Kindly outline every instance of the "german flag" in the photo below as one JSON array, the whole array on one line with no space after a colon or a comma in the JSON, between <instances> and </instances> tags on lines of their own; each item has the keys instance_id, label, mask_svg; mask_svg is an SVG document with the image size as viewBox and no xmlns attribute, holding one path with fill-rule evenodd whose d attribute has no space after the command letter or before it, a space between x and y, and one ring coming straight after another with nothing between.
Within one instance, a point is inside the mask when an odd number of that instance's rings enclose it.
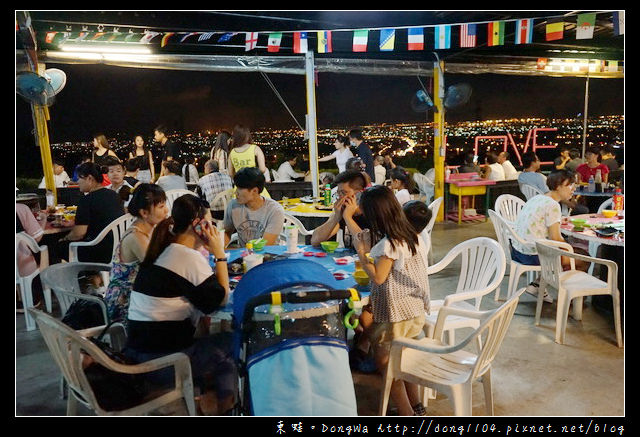
<instances>
[{"instance_id":1,"label":"german flag","mask_svg":"<svg viewBox=\"0 0 640 437\"><path fill-rule=\"evenodd\" d=\"M504 45L505 21L496 21L488 23L488 32L487 36L488 40L488 46Z\"/></svg>"},{"instance_id":2,"label":"german flag","mask_svg":"<svg viewBox=\"0 0 640 437\"><path fill-rule=\"evenodd\" d=\"M546 41L558 40L563 38L564 22L562 18L557 18L553 19L548 19L546 26Z\"/></svg>"}]
</instances>

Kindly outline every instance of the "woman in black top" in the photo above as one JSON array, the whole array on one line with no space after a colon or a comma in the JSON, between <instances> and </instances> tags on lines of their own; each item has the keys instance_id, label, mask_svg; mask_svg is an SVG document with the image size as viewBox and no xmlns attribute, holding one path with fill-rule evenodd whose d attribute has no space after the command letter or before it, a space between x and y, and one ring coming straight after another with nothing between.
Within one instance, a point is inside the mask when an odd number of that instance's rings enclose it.
<instances>
[{"instance_id":1,"label":"woman in black top","mask_svg":"<svg viewBox=\"0 0 640 437\"><path fill-rule=\"evenodd\" d=\"M102 174L106 174L107 172L106 168L105 168L108 156L112 156L118 158L114 151L110 147L105 135L101 134L96 134L93 139L94 150L92 154L92 158L91 161L102 169Z\"/></svg>"},{"instance_id":2,"label":"woman in black top","mask_svg":"<svg viewBox=\"0 0 640 437\"><path fill-rule=\"evenodd\" d=\"M151 151L141 135L137 135L134 140L133 150L129 154L129 159L138 158L140 165L138 172L137 179L144 183L152 183L155 179L155 171L153 157Z\"/></svg>"}]
</instances>

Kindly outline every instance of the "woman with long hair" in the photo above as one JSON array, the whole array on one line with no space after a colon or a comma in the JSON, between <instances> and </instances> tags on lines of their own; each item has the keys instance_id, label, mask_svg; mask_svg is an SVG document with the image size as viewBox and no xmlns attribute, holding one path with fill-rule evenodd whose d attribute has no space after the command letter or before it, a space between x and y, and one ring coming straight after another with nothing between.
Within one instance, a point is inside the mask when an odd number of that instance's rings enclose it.
<instances>
[{"instance_id":1,"label":"woman with long hair","mask_svg":"<svg viewBox=\"0 0 640 437\"><path fill-rule=\"evenodd\" d=\"M93 138L93 142L94 150L92 153L92 157L91 161L97 165L105 171L101 173L106 174L107 170L102 168L105 167L108 157L111 156L118 158L114 151L111 148L105 135L103 134L96 134Z\"/></svg>"},{"instance_id":2,"label":"woman with long hair","mask_svg":"<svg viewBox=\"0 0 640 437\"><path fill-rule=\"evenodd\" d=\"M155 179L155 171L153 157L150 149L145 142L143 137L141 135L137 135L134 139L133 147L129 154L129 159L139 158L140 165L137 176L137 179L144 183L152 183Z\"/></svg>"},{"instance_id":3,"label":"woman with long hair","mask_svg":"<svg viewBox=\"0 0 640 437\"><path fill-rule=\"evenodd\" d=\"M230 144L231 137L231 133L223 129L218 135L215 143L211 150L210 155L210 159L215 160L218 164L219 168L219 172L226 174L229 172L228 167L229 148Z\"/></svg>"},{"instance_id":4,"label":"woman with long hair","mask_svg":"<svg viewBox=\"0 0 640 437\"><path fill-rule=\"evenodd\" d=\"M196 327L202 317L214 312L226 303L229 293L229 281L224 247L213 223L208 203L198 197L187 194L176 199L172 207L171 216L156 225L130 295L128 318L128 337L125 353L137 361L142 362L173 353L182 352L190 357L193 378L206 397L215 394L217 398L218 413L228 411L234 404L236 375L234 362L231 356L230 333L221 333L203 337L194 338ZM159 371L153 374L152 381L158 384L173 384L172 372ZM202 248L214 256L215 273L207 258L201 252Z\"/></svg>"},{"instance_id":5,"label":"woman with long hair","mask_svg":"<svg viewBox=\"0 0 640 437\"><path fill-rule=\"evenodd\" d=\"M110 280L104 298L107 308L107 314L110 321L121 321L126 327L130 293L141 263L144 260L152 232L156 225L166 218L169 212L166 203L166 195L163 189L155 184L141 183L134 191L128 206L129 213L135 217L134 221L126 230L117 247L111 262Z\"/></svg>"},{"instance_id":6,"label":"woman with long hair","mask_svg":"<svg viewBox=\"0 0 640 437\"><path fill-rule=\"evenodd\" d=\"M229 164L228 166L229 174L232 178L240 169L247 167L258 167L263 174L267 171L264 154L260 147L251 143L251 136L250 131L246 126L238 125L234 127L232 135L232 149L229 154Z\"/></svg>"},{"instance_id":7,"label":"woman with long hair","mask_svg":"<svg viewBox=\"0 0 640 437\"><path fill-rule=\"evenodd\" d=\"M335 139L334 144L335 150L332 154L322 157L318 159L319 162L323 162L335 159L338 169L338 173L345 171L347 161L354 156L349 147L349 141L348 137L342 135L338 135Z\"/></svg>"},{"instance_id":8,"label":"woman with long hair","mask_svg":"<svg viewBox=\"0 0 640 437\"><path fill-rule=\"evenodd\" d=\"M366 246L360 233L356 239L356 249L363 269L372 280L370 300L374 322L366 328L366 335L373 346L375 362L379 372L384 373L389 360L390 346L393 339L398 337L419 338L423 335L423 328L425 321L425 311L429 311L430 291L426 273L427 267L427 255L426 246L406 217L393 192L387 186L375 185L365 190L360 198L359 207L369 222L370 226L371 242L375 243L369 254L373 262L367 257ZM420 399L417 385L400 380L395 380L391 389L391 396L401 415L426 415L425 411ZM346 204L344 214L348 214L357 207L354 200L350 199Z\"/></svg>"}]
</instances>

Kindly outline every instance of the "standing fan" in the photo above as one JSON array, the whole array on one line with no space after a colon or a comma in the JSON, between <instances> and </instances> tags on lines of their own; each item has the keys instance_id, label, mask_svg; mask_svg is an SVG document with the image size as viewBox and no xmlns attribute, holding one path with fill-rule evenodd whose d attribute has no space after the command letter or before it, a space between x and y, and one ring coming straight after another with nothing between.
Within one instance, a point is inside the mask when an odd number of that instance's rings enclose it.
<instances>
[{"instance_id":1,"label":"standing fan","mask_svg":"<svg viewBox=\"0 0 640 437\"><path fill-rule=\"evenodd\" d=\"M31 71L19 72L16 77L16 89L17 93L30 103L43 106L51 106L55 100L55 95L59 93L64 87L66 83L66 74L61 70L52 68L45 70L43 77Z\"/></svg>"}]
</instances>

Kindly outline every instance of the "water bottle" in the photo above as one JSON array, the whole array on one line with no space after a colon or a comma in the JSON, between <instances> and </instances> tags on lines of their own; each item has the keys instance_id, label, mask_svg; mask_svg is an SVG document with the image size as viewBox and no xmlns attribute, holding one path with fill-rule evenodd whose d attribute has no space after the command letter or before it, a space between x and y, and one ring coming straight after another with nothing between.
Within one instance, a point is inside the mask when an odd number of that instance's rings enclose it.
<instances>
[{"instance_id":1,"label":"water bottle","mask_svg":"<svg viewBox=\"0 0 640 437\"><path fill-rule=\"evenodd\" d=\"M596 172L595 178L594 183L595 181L595 191L598 192L602 192L602 180L601 171L599 168Z\"/></svg>"},{"instance_id":2,"label":"water bottle","mask_svg":"<svg viewBox=\"0 0 640 437\"><path fill-rule=\"evenodd\" d=\"M451 173L451 170L448 168L446 168L445 173L445 180L446 182L449 178Z\"/></svg>"},{"instance_id":3,"label":"water bottle","mask_svg":"<svg viewBox=\"0 0 640 437\"><path fill-rule=\"evenodd\" d=\"M324 206L329 206L331 203L331 188L330 184L326 184L325 186L324 195Z\"/></svg>"},{"instance_id":4,"label":"water bottle","mask_svg":"<svg viewBox=\"0 0 640 437\"><path fill-rule=\"evenodd\" d=\"M595 181L593 176L592 174L589 178L588 183L588 187L587 191L590 192L595 192Z\"/></svg>"}]
</instances>

